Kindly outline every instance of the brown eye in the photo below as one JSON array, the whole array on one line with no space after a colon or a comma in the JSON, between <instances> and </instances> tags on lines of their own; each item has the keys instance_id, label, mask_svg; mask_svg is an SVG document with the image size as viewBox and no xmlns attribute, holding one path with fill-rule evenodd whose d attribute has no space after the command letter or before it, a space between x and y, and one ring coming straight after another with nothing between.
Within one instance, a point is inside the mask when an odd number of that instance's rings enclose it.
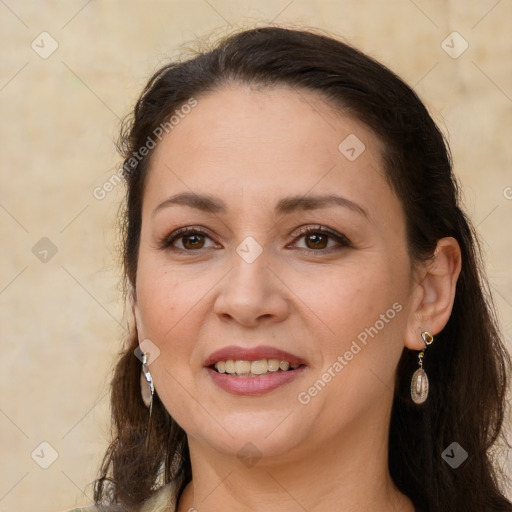
<instances>
[{"instance_id":1,"label":"brown eye","mask_svg":"<svg viewBox=\"0 0 512 512\"><path fill-rule=\"evenodd\" d=\"M338 250L349 247L353 247L349 239L343 235L322 226L310 226L299 230L297 241L303 238L305 247L297 247L302 251L325 253ZM334 245L329 246L330 241L334 243Z\"/></svg>"},{"instance_id":2,"label":"brown eye","mask_svg":"<svg viewBox=\"0 0 512 512\"><path fill-rule=\"evenodd\" d=\"M211 237L206 233L198 229L186 227L178 230L170 234L160 241L159 246L160 249L165 249L186 252L193 252L198 250L212 248L206 245L206 239L211 240Z\"/></svg>"},{"instance_id":3,"label":"brown eye","mask_svg":"<svg viewBox=\"0 0 512 512\"><path fill-rule=\"evenodd\" d=\"M309 248L314 249L325 249L327 245L328 239L329 238L327 235L320 233L316 233L314 232L305 236L305 240L310 242ZM308 246L307 242L306 243Z\"/></svg>"},{"instance_id":4,"label":"brown eye","mask_svg":"<svg viewBox=\"0 0 512 512\"><path fill-rule=\"evenodd\" d=\"M187 249L200 249L202 248L204 244L204 240L203 235L198 234L194 234L192 235L188 235L180 237L183 241L183 246Z\"/></svg>"}]
</instances>

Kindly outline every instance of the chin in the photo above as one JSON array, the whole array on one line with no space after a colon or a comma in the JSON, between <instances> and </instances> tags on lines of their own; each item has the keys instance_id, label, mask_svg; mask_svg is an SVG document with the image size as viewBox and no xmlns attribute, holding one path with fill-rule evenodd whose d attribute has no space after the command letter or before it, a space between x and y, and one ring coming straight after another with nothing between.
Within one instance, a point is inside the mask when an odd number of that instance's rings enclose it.
<instances>
[{"instance_id":1,"label":"chin","mask_svg":"<svg viewBox=\"0 0 512 512\"><path fill-rule=\"evenodd\" d=\"M202 418L193 422L190 429L185 428L187 435L200 440L201 444L209 446L213 449L226 455L238 457L242 459L246 457L265 458L282 457L294 451L308 437L304 432L305 424L297 425L293 420L293 414L286 418L289 413L277 415L274 410L269 412L249 413L232 415L219 425L213 418ZM198 426L204 427L199 431Z\"/></svg>"}]
</instances>

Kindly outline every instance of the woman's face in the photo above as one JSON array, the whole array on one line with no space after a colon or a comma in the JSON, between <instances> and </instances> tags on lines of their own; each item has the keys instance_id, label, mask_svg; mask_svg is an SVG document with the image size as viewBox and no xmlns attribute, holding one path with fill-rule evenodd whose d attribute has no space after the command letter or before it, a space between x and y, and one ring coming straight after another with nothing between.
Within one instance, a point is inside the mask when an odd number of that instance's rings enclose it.
<instances>
[{"instance_id":1,"label":"woman's face","mask_svg":"<svg viewBox=\"0 0 512 512\"><path fill-rule=\"evenodd\" d=\"M143 199L141 235L136 286L135 312L140 341L158 348L150 368L160 400L192 439L225 454L249 452L294 458L372 432L385 436L392 399L396 366L404 347L404 335L409 314L413 276L406 246L405 222L401 204L385 180L378 139L362 124L335 111L314 92L284 88L256 90L238 84L198 98L198 104L164 137L155 150ZM299 368L277 371L282 360ZM220 371L238 371L242 376L215 371L213 364L220 361Z\"/></svg>"}]
</instances>

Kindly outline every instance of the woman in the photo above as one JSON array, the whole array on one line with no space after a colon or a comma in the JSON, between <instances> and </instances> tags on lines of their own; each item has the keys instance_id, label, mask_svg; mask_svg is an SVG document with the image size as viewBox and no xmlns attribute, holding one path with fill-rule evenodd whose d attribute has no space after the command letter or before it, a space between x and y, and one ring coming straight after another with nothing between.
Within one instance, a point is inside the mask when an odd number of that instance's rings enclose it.
<instances>
[{"instance_id":1,"label":"woman","mask_svg":"<svg viewBox=\"0 0 512 512\"><path fill-rule=\"evenodd\" d=\"M123 219L126 289L134 314L133 336L119 360L112 384L113 439L95 487L95 505L109 510L246 511L512 511L492 451L502 430L510 359L501 340L472 228L459 205L459 192L443 137L416 94L389 70L348 45L317 32L268 27L239 32L187 61L166 65L150 79L121 138L127 194Z\"/></svg>"}]
</instances>

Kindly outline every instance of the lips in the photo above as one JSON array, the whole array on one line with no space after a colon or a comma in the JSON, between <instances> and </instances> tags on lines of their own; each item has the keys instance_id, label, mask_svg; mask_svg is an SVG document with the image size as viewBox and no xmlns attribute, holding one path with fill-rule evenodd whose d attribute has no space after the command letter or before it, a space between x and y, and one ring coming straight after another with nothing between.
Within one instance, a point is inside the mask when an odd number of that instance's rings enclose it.
<instances>
[{"instance_id":1,"label":"lips","mask_svg":"<svg viewBox=\"0 0 512 512\"><path fill-rule=\"evenodd\" d=\"M238 395L253 396L264 395L293 382L294 380L299 378L307 370L307 366L300 366L296 369L287 371L280 371L253 377L237 376L218 373L218 372L209 367L205 369L212 383L222 390L232 395Z\"/></svg>"},{"instance_id":2,"label":"lips","mask_svg":"<svg viewBox=\"0 0 512 512\"><path fill-rule=\"evenodd\" d=\"M302 358L289 352L269 346L261 346L250 348L238 346L228 346L213 353L207 358L204 364L208 376L215 385L222 390L233 395L257 396L269 393L293 381L301 376L307 368L307 362ZM260 368L262 375L253 375L252 370L253 365L263 365L268 368ZM236 365L229 371L236 370L238 364L241 375L227 372L227 363ZM220 372L214 367L226 364L226 373ZM280 369L270 366L271 361L274 366L276 362L283 365ZM247 368L243 369L251 362L251 373L246 373Z\"/></svg>"},{"instance_id":3,"label":"lips","mask_svg":"<svg viewBox=\"0 0 512 512\"><path fill-rule=\"evenodd\" d=\"M235 360L256 361L266 359L277 359L287 361L292 365L307 365L306 361L298 356L291 353L274 347L266 346L251 347L251 348L239 346L228 346L214 352L205 360L204 365L205 367L209 367L220 361Z\"/></svg>"}]
</instances>

